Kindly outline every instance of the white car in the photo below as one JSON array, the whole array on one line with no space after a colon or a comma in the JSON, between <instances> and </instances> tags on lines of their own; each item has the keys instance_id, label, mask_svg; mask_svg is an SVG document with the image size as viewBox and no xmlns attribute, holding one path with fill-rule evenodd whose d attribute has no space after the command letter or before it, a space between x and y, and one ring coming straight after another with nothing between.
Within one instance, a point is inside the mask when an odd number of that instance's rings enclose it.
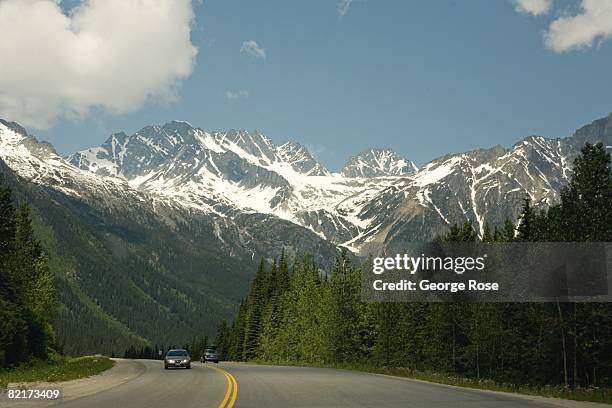
<instances>
[{"instance_id":1,"label":"white car","mask_svg":"<svg viewBox=\"0 0 612 408\"><path fill-rule=\"evenodd\" d=\"M182 349L172 349L167 352L164 361L164 369L175 368L182 368L191 369L191 358L189 354L186 350Z\"/></svg>"}]
</instances>

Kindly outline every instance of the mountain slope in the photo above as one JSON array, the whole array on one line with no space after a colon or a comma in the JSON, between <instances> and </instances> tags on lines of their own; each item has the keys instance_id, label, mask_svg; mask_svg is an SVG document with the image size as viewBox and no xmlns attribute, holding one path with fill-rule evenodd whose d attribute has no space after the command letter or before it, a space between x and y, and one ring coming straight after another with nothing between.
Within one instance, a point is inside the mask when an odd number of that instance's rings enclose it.
<instances>
[{"instance_id":1,"label":"mountain slope","mask_svg":"<svg viewBox=\"0 0 612 408\"><path fill-rule=\"evenodd\" d=\"M138 191L118 177L104 177L78 169L57 156L49 145L38 142L15 124L2 122L0 126L0 156L3 161L1 171L7 174L20 199L31 204L36 215L36 225L60 288L62 305L58 323L58 335L67 352L78 354L95 352L122 353L128 344L178 344L194 337L213 333L219 320L230 317L248 285L250 276L261 256L271 259L284 251L291 257L300 250L320 254L319 261L329 263L338 253L338 249L310 231L287 221L256 213L232 215L233 222L181 206L171 200L161 202Z\"/></svg>"},{"instance_id":2,"label":"mountain slope","mask_svg":"<svg viewBox=\"0 0 612 408\"><path fill-rule=\"evenodd\" d=\"M535 207L543 208L557 201L562 188L570 179L572 162L586 142L595 143L601 141L612 152L612 114L605 118L594 122L576 131L573 136L562 139L550 139L539 136L527 137L509 149L498 146L455 155L448 155L427 164L414 175L400 180L385 189L374 199L364 206L358 216L372 221L372 227L351 242L356 248L366 243L389 243L397 240L414 241L428 240L445 231L452 224L471 220L481 234L486 222L493 226L502 224L506 218L516 221L524 197L530 197Z\"/></svg>"}]
</instances>

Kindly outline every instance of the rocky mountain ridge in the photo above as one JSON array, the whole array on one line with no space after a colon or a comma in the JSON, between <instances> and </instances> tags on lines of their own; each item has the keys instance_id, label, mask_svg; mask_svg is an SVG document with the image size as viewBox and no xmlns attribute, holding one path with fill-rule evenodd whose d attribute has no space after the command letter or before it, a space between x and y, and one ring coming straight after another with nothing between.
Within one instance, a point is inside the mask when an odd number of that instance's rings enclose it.
<instances>
[{"instance_id":1,"label":"rocky mountain ridge","mask_svg":"<svg viewBox=\"0 0 612 408\"><path fill-rule=\"evenodd\" d=\"M522 198L528 195L536 206L546 206L558 199L559 191L571 175L571 162L584 142L602 141L611 146L612 115L582 127L572 137L552 139L539 136L529 136L508 149L500 146L457 154L450 154L430 162L419 169L411 162L386 149L371 149L352 157L340 172L333 173L315 159L304 146L292 141L277 145L261 133L238 130L207 132L182 121L174 121L161 126L148 126L131 135L122 132L111 135L104 144L78 152L66 158L60 158L49 144L36 141L18 125L3 121L0 130L0 155L17 174L29 180L73 196L120 207L126 203L139 203L168 218L185 213L197 213L210 222L219 239L239 217L271 217L311 231L330 244L343 245L357 252L367 242L385 242L395 239L426 240L442 232L453 223L471 220L481 233L485 223L500 224L506 217L515 218ZM119 198L126 202L117 204Z\"/></svg>"},{"instance_id":2,"label":"rocky mountain ridge","mask_svg":"<svg viewBox=\"0 0 612 408\"><path fill-rule=\"evenodd\" d=\"M560 191L570 178L572 161L586 142L602 141L612 152L612 115L580 128L571 137L554 139L531 135L509 148L499 146L443 156L419 168L388 150L369 150L352 158L344 169L336 174L323 167L302 145L290 142L278 145L259 133L242 131L206 132L178 120L161 126L148 126L131 135L116 132L104 144L62 158L49 143L38 141L17 124L0 119L0 168L20 197L32 205L35 222L61 290L62 305L57 335L72 353L100 352L100 345L89 345L73 333L84 324L101 336L106 352L119 352L124 345L178 341L172 334L212 332L218 320L232 315L261 256L269 261L284 252L289 259L300 253L312 253L316 262L328 270L342 247L366 254L370 243L377 246L406 241L426 241L446 231L451 224L471 220L481 233L486 222L494 226L508 218L516 220L523 197L529 196L536 207L545 207L558 200ZM155 315L156 326L146 323L149 315Z\"/></svg>"},{"instance_id":3,"label":"rocky mountain ridge","mask_svg":"<svg viewBox=\"0 0 612 408\"><path fill-rule=\"evenodd\" d=\"M351 158L339 173L331 172L313 158L304 146L292 142L276 145L266 136L241 130L222 132L207 132L183 122L173 122L160 126L148 126L130 136L123 134L113 135L104 145L74 154L67 159L78 168L99 174L118 176L137 191L163 198L172 198L181 204L223 218L233 211L271 215L309 229L328 241L357 250L366 242L385 242L399 236L413 240L429 239L442 232L452 223L472 220L481 232L486 221L496 225L508 217L515 218L522 198L529 195L536 206L545 206L555 201L561 188L567 181L571 171L571 162L584 142L601 140L610 146L610 116L579 129L572 137L552 139L539 136L527 137L510 148L498 146L457 154L450 154L430 162L419 169L410 161L387 149L369 149Z\"/></svg>"}]
</instances>

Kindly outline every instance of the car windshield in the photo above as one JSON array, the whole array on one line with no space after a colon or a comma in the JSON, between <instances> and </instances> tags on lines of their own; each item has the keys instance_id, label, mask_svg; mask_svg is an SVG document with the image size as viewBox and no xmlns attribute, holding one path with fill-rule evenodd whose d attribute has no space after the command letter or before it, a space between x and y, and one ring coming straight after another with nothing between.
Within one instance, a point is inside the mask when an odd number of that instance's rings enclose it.
<instances>
[{"instance_id":1,"label":"car windshield","mask_svg":"<svg viewBox=\"0 0 612 408\"><path fill-rule=\"evenodd\" d=\"M182 350L173 350L168 352L167 356L173 356L171 357L182 356L188 356L188 354L186 351Z\"/></svg>"}]
</instances>

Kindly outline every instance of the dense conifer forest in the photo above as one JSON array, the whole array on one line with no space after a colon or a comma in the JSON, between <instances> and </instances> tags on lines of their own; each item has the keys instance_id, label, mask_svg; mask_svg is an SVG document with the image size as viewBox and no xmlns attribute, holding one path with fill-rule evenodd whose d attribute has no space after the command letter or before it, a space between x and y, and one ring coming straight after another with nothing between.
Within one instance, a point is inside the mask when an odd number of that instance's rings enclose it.
<instances>
[{"instance_id":1,"label":"dense conifer forest","mask_svg":"<svg viewBox=\"0 0 612 408\"><path fill-rule=\"evenodd\" d=\"M4 184L12 190L12 201L15 208L22 203L28 203L32 228L45 256L56 291L57 305L54 309L52 323L58 350L67 355L75 356L101 353L105 355L123 355L126 349L133 345L137 350L157 344L181 344L205 333L214 334L216 325L220 319L232 316L242 294L246 291L253 268L243 258L228 259L215 252L214 241L207 241L206 237L187 242L177 239L168 226L159 221L151 220L145 224L137 222L138 207L123 211L99 210L83 202L21 178L0 160L0 172L5 176ZM228 281L226 271L245 274L237 286Z\"/></svg>"},{"instance_id":2,"label":"dense conifer forest","mask_svg":"<svg viewBox=\"0 0 612 408\"><path fill-rule=\"evenodd\" d=\"M346 254L337 260L329 273L322 272L310 256L304 256L289 265L284 255L268 266L262 259L248 294L243 301L234 322L221 321L216 341L222 359L339 366L397 367L426 372L444 373L514 384L523 384L600 387L612 385L612 303L364 303L361 299L361 275L366 268L352 262ZM561 201L544 212L536 212L527 198L516 226L511 220L492 229L487 225L480 239L470 222L453 226L447 235L440 238L449 241L507 241L612 242L612 181L610 158L601 144L587 144L575 161L573 178L561 195Z\"/></svg>"},{"instance_id":3,"label":"dense conifer forest","mask_svg":"<svg viewBox=\"0 0 612 408\"><path fill-rule=\"evenodd\" d=\"M34 235L29 208L25 203L18 205L14 202L11 189L5 185L0 172L0 368L9 368L34 358L46 359L54 346L54 331L52 325L57 305L53 280L48 268L47 259Z\"/></svg>"}]
</instances>

